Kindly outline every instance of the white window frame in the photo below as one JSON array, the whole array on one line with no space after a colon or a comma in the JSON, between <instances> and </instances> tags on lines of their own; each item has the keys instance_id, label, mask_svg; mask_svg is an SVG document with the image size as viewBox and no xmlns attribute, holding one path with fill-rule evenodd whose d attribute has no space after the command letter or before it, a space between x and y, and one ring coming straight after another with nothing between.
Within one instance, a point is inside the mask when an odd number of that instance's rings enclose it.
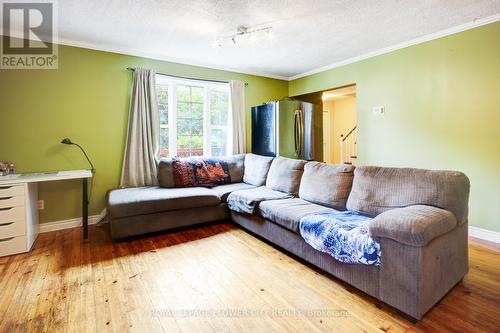
<instances>
[{"instance_id":1,"label":"white window frame","mask_svg":"<svg viewBox=\"0 0 500 333\"><path fill-rule=\"evenodd\" d=\"M158 74L156 76L156 85L168 86L168 125L169 145L168 150L171 157L177 156L177 104L176 87L180 85L194 86L204 88L204 93L203 132L203 156L211 156L211 132L212 128L217 129L226 129L226 150L225 155L231 154L231 141L232 137L231 133L232 129L231 122L231 100L229 83L210 82L192 79L184 79ZM228 97L228 109L227 126L222 126L218 125L212 126L211 122L209 90L223 91L227 93Z\"/></svg>"}]
</instances>

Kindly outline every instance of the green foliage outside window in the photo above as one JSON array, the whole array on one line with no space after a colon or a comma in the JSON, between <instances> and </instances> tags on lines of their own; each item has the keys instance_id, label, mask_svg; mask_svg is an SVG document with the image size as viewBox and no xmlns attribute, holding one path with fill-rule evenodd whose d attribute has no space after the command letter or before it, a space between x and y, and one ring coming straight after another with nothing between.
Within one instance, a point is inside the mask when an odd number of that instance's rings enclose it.
<instances>
[{"instance_id":1,"label":"green foliage outside window","mask_svg":"<svg viewBox=\"0 0 500 333\"><path fill-rule=\"evenodd\" d=\"M177 152L177 156L183 157L188 156L199 156L204 154L204 135L208 135L207 140L210 150L205 153L212 156L221 156L226 154L228 115L229 99L227 91L214 89L210 87L195 86L175 84L175 119L173 125L176 129L176 133L175 144ZM169 93L168 84L157 84L157 97L160 116L160 156L169 156L169 125ZM210 122L205 125L204 116L205 103L206 103L209 108L207 112L210 118L205 120ZM205 126L210 129L208 133L205 133ZM208 100L205 102L205 95Z\"/></svg>"}]
</instances>

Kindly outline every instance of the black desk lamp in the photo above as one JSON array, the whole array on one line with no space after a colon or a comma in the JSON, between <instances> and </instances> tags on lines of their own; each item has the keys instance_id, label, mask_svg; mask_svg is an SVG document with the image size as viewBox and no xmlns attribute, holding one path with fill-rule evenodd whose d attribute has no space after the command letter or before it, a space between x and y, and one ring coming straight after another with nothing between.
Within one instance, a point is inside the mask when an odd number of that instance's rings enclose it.
<instances>
[{"instance_id":1,"label":"black desk lamp","mask_svg":"<svg viewBox=\"0 0 500 333\"><path fill-rule=\"evenodd\" d=\"M90 165L91 165L91 172L94 173L96 172L96 170L93 165L88 156L84 150L79 144L75 143L73 143L69 138L65 138L60 142L63 144L71 145L75 145L80 148L81 152L82 151Z\"/></svg>"}]
</instances>

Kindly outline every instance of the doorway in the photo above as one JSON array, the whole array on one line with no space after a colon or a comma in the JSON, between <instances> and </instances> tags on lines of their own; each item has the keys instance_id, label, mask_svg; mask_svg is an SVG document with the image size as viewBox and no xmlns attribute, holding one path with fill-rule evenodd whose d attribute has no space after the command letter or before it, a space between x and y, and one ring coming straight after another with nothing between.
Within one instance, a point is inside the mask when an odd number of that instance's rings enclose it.
<instances>
[{"instance_id":1,"label":"doorway","mask_svg":"<svg viewBox=\"0 0 500 333\"><path fill-rule=\"evenodd\" d=\"M328 163L335 164L347 163L356 165L357 155L357 129L356 106L356 86L352 85L322 92L323 110L323 135L324 141L323 151L324 161Z\"/></svg>"},{"instance_id":2,"label":"doorway","mask_svg":"<svg viewBox=\"0 0 500 333\"><path fill-rule=\"evenodd\" d=\"M294 96L292 98L320 105L323 111L323 116L314 127L319 127L321 133L320 142L324 142L318 148L323 150L321 154L324 162L332 164L340 164L344 163L356 165L358 148L357 136L358 132L356 110L356 84L306 94Z\"/></svg>"}]
</instances>

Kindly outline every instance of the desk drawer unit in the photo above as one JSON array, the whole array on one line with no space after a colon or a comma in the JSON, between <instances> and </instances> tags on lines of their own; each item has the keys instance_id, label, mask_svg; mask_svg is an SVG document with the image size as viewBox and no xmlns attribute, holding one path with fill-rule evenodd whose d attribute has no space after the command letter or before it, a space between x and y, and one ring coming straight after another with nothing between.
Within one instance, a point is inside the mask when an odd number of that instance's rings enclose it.
<instances>
[{"instance_id":1,"label":"desk drawer unit","mask_svg":"<svg viewBox=\"0 0 500 333\"><path fill-rule=\"evenodd\" d=\"M24 252L26 252L27 241L27 237L25 236L19 236L17 237L11 237L0 239L0 256L5 256L19 253Z\"/></svg>"},{"instance_id":2,"label":"desk drawer unit","mask_svg":"<svg viewBox=\"0 0 500 333\"><path fill-rule=\"evenodd\" d=\"M21 236L26 235L26 222L24 218L24 210L23 213L23 218L14 221L0 220L0 239L16 236Z\"/></svg>"},{"instance_id":3,"label":"desk drawer unit","mask_svg":"<svg viewBox=\"0 0 500 333\"><path fill-rule=\"evenodd\" d=\"M25 207L25 189L23 185L12 185L10 186L0 186L0 209L6 209L14 207ZM2 221L0 219L0 224Z\"/></svg>"},{"instance_id":4,"label":"desk drawer unit","mask_svg":"<svg viewBox=\"0 0 500 333\"><path fill-rule=\"evenodd\" d=\"M25 194L24 189L24 185L2 185L4 186L0 186L0 198L12 197L19 196L24 196Z\"/></svg>"},{"instance_id":5,"label":"desk drawer unit","mask_svg":"<svg viewBox=\"0 0 500 333\"><path fill-rule=\"evenodd\" d=\"M20 206L22 207L25 206L25 200L24 196L11 196L13 197L8 197L0 198L0 209L6 208L10 208Z\"/></svg>"},{"instance_id":6,"label":"desk drawer unit","mask_svg":"<svg viewBox=\"0 0 500 333\"><path fill-rule=\"evenodd\" d=\"M21 221L25 221L25 207L21 206L18 206L14 207L0 208L0 224L10 222Z\"/></svg>"},{"instance_id":7,"label":"desk drawer unit","mask_svg":"<svg viewBox=\"0 0 500 333\"><path fill-rule=\"evenodd\" d=\"M4 256L28 251L27 244L26 197L26 185L22 184L18 184L14 185L0 185L0 256Z\"/></svg>"},{"instance_id":8,"label":"desk drawer unit","mask_svg":"<svg viewBox=\"0 0 500 333\"><path fill-rule=\"evenodd\" d=\"M26 234L26 224L24 218L23 220L11 222L3 222L3 220L0 224L0 240L6 238L18 236L22 236Z\"/></svg>"}]
</instances>

